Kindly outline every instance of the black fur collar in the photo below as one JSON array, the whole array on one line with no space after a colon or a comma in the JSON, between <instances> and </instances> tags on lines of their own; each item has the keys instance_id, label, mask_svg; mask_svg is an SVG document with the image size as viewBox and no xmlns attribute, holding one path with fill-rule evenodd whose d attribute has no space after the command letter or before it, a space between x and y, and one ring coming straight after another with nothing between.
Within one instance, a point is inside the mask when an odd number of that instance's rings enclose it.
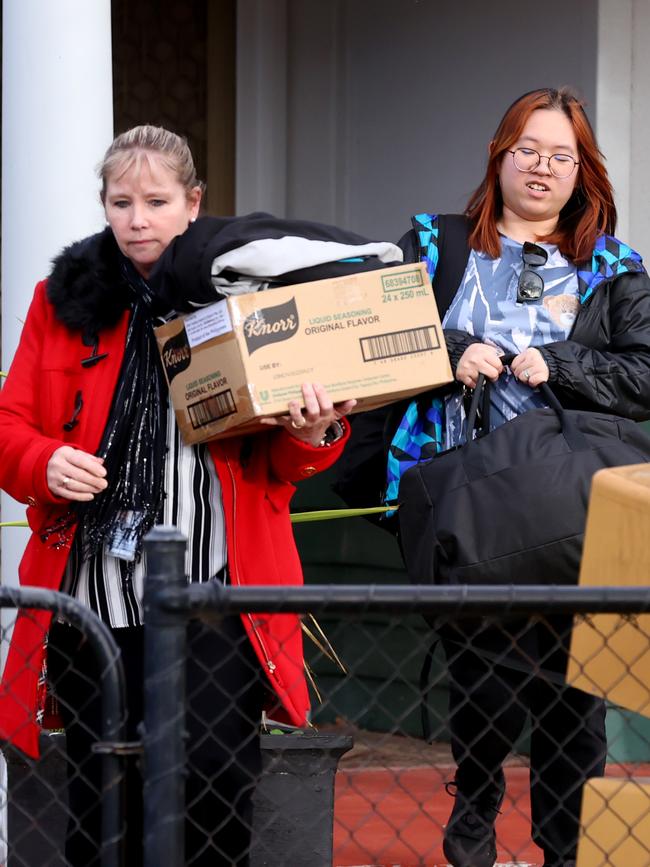
<instances>
[{"instance_id":1,"label":"black fur collar","mask_svg":"<svg viewBox=\"0 0 650 867\"><path fill-rule=\"evenodd\" d=\"M57 318L71 330L80 331L85 343L91 346L101 331L117 324L124 310L130 306L131 292L124 274L123 259L110 228L67 247L53 260L53 269L47 281L47 295L54 308Z\"/></svg>"}]
</instances>

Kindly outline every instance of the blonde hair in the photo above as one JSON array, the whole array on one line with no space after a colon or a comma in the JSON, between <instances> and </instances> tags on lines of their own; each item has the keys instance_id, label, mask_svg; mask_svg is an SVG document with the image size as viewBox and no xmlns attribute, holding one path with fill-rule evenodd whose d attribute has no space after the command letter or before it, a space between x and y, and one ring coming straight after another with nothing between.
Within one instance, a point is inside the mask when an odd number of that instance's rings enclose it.
<instances>
[{"instance_id":1,"label":"blonde hair","mask_svg":"<svg viewBox=\"0 0 650 867\"><path fill-rule=\"evenodd\" d=\"M150 155L157 155L168 169L174 173L178 181L185 189L187 194L197 186L203 190L205 185L198 180L192 154L186 139L164 128L151 125L142 125L131 128L117 136L107 150L102 161L97 168L97 174L103 184L99 196L104 204L107 182L110 177L118 178L135 165L139 170L144 162L150 164Z\"/></svg>"}]
</instances>

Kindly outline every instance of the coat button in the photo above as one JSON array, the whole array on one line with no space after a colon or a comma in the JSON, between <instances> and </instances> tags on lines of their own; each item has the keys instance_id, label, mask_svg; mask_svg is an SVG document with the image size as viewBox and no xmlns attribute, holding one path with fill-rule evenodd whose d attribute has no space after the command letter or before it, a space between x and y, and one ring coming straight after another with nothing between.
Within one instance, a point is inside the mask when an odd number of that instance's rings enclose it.
<instances>
[{"instance_id":1,"label":"coat button","mask_svg":"<svg viewBox=\"0 0 650 867\"><path fill-rule=\"evenodd\" d=\"M309 465L302 468L302 475L306 477L307 477L311 476L317 472L317 471L316 467Z\"/></svg>"}]
</instances>

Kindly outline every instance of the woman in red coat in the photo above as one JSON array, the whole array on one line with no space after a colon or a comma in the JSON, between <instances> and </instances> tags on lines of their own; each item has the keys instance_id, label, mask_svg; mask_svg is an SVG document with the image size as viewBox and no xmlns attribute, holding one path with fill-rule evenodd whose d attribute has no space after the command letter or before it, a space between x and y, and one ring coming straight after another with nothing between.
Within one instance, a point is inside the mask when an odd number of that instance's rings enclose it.
<instances>
[{"instance_id":1,"label":"woman in red coat","mask_svg":"<svg viewBox=\"0 0 650 867\"><path fill-rule=\"evenodd\" d=\"M163 253L197 218L202 192L186 142L167 130L144 126L123 133L112 143L99 170L108 229L62 251L47 281L38 284L12 368L0 397L0 486L27 506L32 534L20 566L21 585L63 589L93 609L111 628L125 661L130 738L142 716L142 540L154 523L175 524L189 539L186 567L190 581L218 580L235 584L299 584L303 579L287 511L295 482L331 465L348 437L343 420L355 401L334 406L322 385L303 384L303 402L291 401L286 416L271 421L268 433L192 446L182 444L169 403L151 326L174 314L155 275ZM247 616L228 618L219 633L198 622L190 624L188 664L188 755L186 859L188 864L245 864L250 824L250 791L261 766L256 731L270 687L289 721L304 726L308 707L299 623L294 615ZM18 618L0 693L0 735L34 756L38 751L38 679L43 663L43 638L49 628L48 675L63 709L70 763L70 824L66 847L68 863L85 867L98 863L100 775L91 747L100 730L97 663L84 652L84 637L74 628L42 611ZM141 791L136 769L128 771L127 864L141 864Z\"/></svg>"}]
</instances>

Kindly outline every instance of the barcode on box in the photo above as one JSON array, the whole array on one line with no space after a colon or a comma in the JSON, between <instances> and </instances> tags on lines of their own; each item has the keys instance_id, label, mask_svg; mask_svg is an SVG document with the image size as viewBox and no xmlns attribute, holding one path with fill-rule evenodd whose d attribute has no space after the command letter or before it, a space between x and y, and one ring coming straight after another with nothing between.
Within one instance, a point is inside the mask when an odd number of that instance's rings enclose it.
<instances>
[{"instance_id":1,"label":"barcode on box","mask_svg":"<svg viewBox=\"0 0 650 867\"><path fill-rule=\"evenodd\" d=\"M437 328L434 324L422 327L362 338L360 340L362 355L365 362L413 354L441 348Z\"/></svg>"},{"instance_id":2,"label":"barcode on box","mask_svg":"<svg viewBox=\"0 0 650 867\"><path fill-rule=\"evenodd\" d=\"M227 389L193 404L188 405L187 409L189 414L190 420L194 429L202 427L236 412L236 407L231 390Z\"/></svg>"}]
</instances>

